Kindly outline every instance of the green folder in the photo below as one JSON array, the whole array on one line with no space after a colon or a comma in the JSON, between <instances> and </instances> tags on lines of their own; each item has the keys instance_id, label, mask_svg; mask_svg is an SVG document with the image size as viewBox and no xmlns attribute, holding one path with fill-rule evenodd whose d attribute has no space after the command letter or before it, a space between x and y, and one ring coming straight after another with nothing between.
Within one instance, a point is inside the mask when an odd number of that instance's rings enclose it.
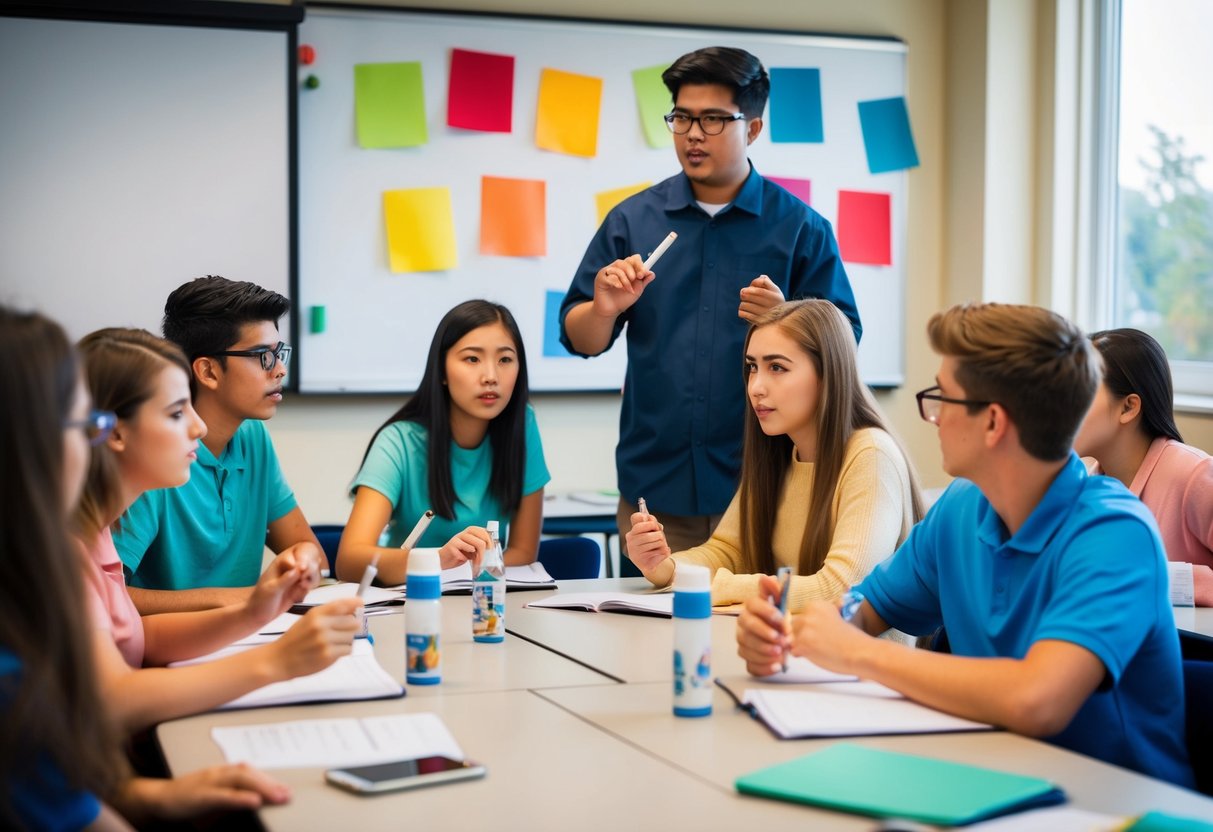
<instances>
[{"instance_id":1,"label":"green folder","mask_svg":"<svg viewBox=\"0 0 1213 832\"><path fill-rule=\"evenodd\" d=\"M737 778L736 789L743 793L878 817L901 818L939 825L962 825L1021 810L1062 803L1066 798L1061 790L1045 780L906 754L882 751L848 743L839 743L819 752Z\"/></svg>"}]
</instances>

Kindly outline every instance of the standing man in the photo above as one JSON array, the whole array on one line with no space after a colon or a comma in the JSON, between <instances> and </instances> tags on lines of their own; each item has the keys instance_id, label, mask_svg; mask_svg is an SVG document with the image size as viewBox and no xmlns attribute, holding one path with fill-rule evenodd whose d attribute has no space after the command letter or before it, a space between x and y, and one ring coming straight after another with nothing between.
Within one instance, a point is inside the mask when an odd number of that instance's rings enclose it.
<instances>
[{"instance_id":1,"label":"standing man","mask_svg":"<svg viewBox=\"0 0 1213 832\"><path fill-rule=\"evenodd\" d=\"M610 212L592 240L561 306L561 342L572 352L590 358L610 348L627 323L628 362L616 459L621 497L618 511L621 545L640 496L661 523L673 552L706 541L737 488L745 397L742 381L742 346L749 322L784 300L818 296L834 302L850 320L858 341L861 329L854 299L829 223L793 195L757 174L747 158L747 147L759 136L770 84L767 73L755 56L736 48L710 47L684 55L662 74L675 106L665 119L672 133L682 172L622 202ZM654 271L645 270L640 252L651 252L672 229L679 238Z\"/></svg>"}]
</instances>

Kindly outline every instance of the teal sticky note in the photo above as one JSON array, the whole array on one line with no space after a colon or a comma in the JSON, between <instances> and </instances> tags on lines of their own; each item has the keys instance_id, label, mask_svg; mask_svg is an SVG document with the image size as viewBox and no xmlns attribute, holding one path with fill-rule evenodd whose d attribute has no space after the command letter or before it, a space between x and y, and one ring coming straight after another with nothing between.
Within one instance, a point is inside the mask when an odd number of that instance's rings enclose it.
<instances>
[{"instance_id":1,"label":"teal sticky note","mask_svg":"<svg viewBox=\"0 0 1213 832\"><path fill-rule=\"evenodd\" d=\"M904 97L858 102L862 132L870 171L874 174L917 167L919 162L911 130L906 103Z\"/></svg>"},{"instance_id":2,"label":"teal sticky note","mask_svg":"<svg viewBox=\"0 0 1213 832\"><path fill-rule=\"evenodd\" d=\"M543 353L544 357L569 357L573 355L560 343L560 327L559 314L564 292L548 290L545 295L545 315Z\"/></svg>"},{"instance_id":3,"label":"teal sticky note","mask_svg":"<svg viewBox=\"0 0 1213 832\"><path fill-rule=\"evenodd\" d=\"M801 143L820 143L824 141L820 75L820 70L815 68L777 68L770 69L770 103L769 116L772 142Z\"/></svg>"},{"instance_id":4,"label":"teal sticky note","mask_svg":"<svg viewBox=\"0 0 1213 832\"><path fill-rule=\"evenodd\" d=\"M315 305L310 307L310 332L313 334L320 334L324 332L326 328L326 307L322 305Z\"/></svg>"}]
</instances>

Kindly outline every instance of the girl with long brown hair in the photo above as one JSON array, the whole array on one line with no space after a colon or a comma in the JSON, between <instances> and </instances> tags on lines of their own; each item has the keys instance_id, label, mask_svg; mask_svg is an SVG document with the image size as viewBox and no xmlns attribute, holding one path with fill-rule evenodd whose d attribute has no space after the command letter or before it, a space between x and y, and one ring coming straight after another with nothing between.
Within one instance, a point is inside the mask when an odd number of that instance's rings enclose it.
<instances>
[{"instance_id":1,"label":"girl with long brown hair","mask_svg":"<svg viewBox=\"0 0 1213 832\"><path fill-rule=\"evenodd\" d=\"M748 398L740 488L710 539L702 545L672 555L658 521L643 512L634 513L627 539L628 554L651 582L659 586L670 585L677 563L705 564L713 570L713 604L735 604L758 594L759 577L785 565L794 569L789 605L794 611L809 600L834 598L856 583L899 545L922 514L921 496L911 466L858 373L854 336L843 314L827 300L805 300L781 304L757 320L746 337L743 370Z\"/></svg>"}]
</instances>

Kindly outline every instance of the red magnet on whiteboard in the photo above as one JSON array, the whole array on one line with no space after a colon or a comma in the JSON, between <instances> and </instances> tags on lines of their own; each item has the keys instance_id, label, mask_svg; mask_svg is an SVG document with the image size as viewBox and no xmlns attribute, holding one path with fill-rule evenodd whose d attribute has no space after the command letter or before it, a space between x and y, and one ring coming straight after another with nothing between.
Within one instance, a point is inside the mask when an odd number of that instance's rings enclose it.
<instances>
[{"instance_id":1,"label":"red magnet on whiteboard","mask_svg":"<svg viewBox=\"0 0 1213 832\"><path fill-rule=\"evenodd\" d=\"M298 47L298 54L299 62L303 65L311 65L315 59L315 49L310 45L305 44Z\"/></svg>"}]
</instances>

